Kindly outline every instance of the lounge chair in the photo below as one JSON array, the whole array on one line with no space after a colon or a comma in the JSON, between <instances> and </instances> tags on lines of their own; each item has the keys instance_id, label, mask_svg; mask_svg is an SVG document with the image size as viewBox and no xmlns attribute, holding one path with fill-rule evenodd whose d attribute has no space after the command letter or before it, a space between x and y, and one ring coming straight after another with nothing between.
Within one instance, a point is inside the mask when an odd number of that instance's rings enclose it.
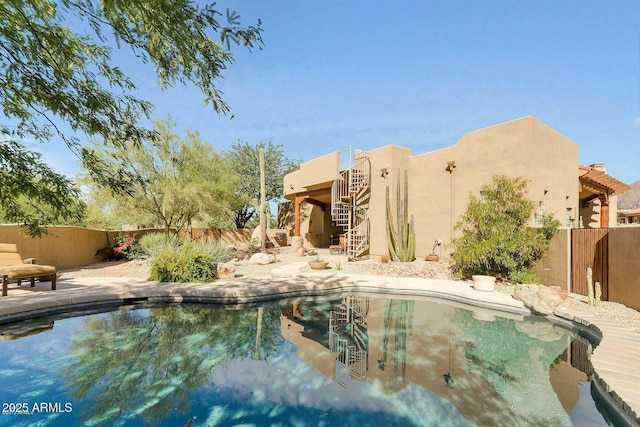
<instances>
[{"instance_id":1,"label":"lounge chair","mask_svg":"<svg viewBox=\"0 0 640 427\"><path fill-rule=\"evenodd\" d=\"M30 279L31 287L34 287L36 278L51 281L51 289L55 291L56 287L57 269L53 266L35 264L35 259L31 258L23 260L18 252L16 244L0 244L0 276L2 276L2 297L7 295L9 280L17 280L19 285L22 279Z\"/></svg>"}]
</instances>

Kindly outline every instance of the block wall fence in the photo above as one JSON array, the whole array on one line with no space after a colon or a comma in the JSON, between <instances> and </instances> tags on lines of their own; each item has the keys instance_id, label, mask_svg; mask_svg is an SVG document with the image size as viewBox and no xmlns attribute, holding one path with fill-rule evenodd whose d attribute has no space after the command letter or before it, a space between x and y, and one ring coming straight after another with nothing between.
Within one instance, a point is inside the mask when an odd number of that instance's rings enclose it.
<instances>
[{"instance_id":1,"label":"block wall fence","mask_svg":"<svg viewBox=\"0 0 640 427\"><path fill-rule=\"evenodd\" d=\"M96 255L99 250L107 246L108 241L113 246L116 237L120 234L128 234L138 239L149 233L163 232L161 229L145 229L125 231L101 230L70 226L56 226L46 227L47 233L41 237L31 238L25 236L20 226L14 225L0 225L0 243L12 243L17 245L20 255L24 258L35 258L37 263L41 264L52 265L59 269L64 269L91 264L103 260ZM210 241L218 241L223 245L234 245L250 241L252 229L218 229L214 230L200 229L193 229L193 238L203 238Z\"/></svg>"}]
</instances>

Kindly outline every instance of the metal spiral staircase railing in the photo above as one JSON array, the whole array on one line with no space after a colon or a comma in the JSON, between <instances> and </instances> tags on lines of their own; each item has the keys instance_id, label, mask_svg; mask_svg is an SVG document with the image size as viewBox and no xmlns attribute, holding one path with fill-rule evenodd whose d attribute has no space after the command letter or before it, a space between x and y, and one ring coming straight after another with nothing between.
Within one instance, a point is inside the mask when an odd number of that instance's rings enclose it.
<instances>
[{"instance_id":1,"label":"metal spiral staircase railing","mask_svg":"<svg viewBox=\"0 0 640 427\"><path fill-rule=\"evenodd\" d=\"M368 344L367 321L369 302L367 297L357 297L345 296L339 310L331 311L329 322L329 350L337 362L334 380L346 388L349 377L360 381L365 381L367 370Z\"/></svg>"},{"instance_id":2,"label":"metal spiral staircase railing","mask_svg":"<svg viewBox=\"0 0 640 427\"><path fill-rule=\"evenodd\" d=\"M345 230L348 236L346 252L350 259L359 259L368 253L369 245L369 237L368 198L370 186L370 163L368 157L360 157L354 165L342 171L332 185L331 215L334 222Z\"/></svg>"}]
</instances>

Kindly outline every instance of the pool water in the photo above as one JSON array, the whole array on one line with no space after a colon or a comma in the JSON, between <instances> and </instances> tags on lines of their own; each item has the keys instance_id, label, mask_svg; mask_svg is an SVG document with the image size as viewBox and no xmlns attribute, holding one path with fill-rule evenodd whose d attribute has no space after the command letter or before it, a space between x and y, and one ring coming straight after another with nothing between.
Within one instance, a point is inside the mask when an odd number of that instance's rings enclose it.
<instances>
[{"instance_id":1,"label":"pool water","mask_svg":"<svg viewBox=\"0 0 640 427\"><path fill-rule=\"evenodd\" d=\"M591 369L588 358L592 345L574 331L541 318L460 307L437 301L398 299L346 294L305 301L291 301L247 307L225 307L213 305L171 305L148 308L126 306L113 311L60 319L44 318L0 327L0 401L3 405L0 426L60 425L158 426L221 426L232 425L317 426L350 425L375 426L531 426L608 425L591 396Z\"/></svg>"}]
</instances>

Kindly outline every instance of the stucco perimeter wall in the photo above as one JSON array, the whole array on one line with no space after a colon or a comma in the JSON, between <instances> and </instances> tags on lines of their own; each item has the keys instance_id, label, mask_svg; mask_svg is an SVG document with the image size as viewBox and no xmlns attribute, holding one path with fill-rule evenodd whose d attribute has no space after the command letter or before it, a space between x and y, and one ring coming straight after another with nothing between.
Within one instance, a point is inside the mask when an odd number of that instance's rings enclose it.
<instances>
[{"instance_id":1,"label":"stucco perimeter wall","mask_svg":"<svg viewBox=\"0 0 640 427\"><path fill-rule=\"evenodd\" d=\"M565 225L566 208L577 209L578 201L578 148L576 144L531 116L465 134L455 146L411 157L410 162L410 212L414 214L416 230L416 252L419 257L430 253L435 240L442 239L445 244L435 252L447 258L451 252L452 228L459 220L466 209L471 194L478 195L482 185L490 183L494 175L505 175L513 178L522 177L529 181L528 197L538 206L538 202L544 201L545 213L551 213ZM449 161L456 162L452 173L446 170Z\"/></svg>"},{"instance_id":2,"label":"stucco perimeter wall","mask_svg":"<svg viewBox=\"0 0 640 427\"><path fill-rule=\"evenodd\" d=\"M313 190L316 185L334 181L338 175L339 171L339 164L340 158L338 151L301 163L299 170L286 174L283 180L284 190L284 197L292 196L297 193L309 190Z\"/></svg>"},{"instance_id":3,"label":"stucco perimeter wall","mask_svg":"<svg viewBox=\"0 0 640 427\"><path fill-rule=\"evenodd\" d=\"M609 274L608 296L610 301L618 302L640 311L640 227L620 227L610 229L608 234Z\"/></svg>"},{"instance_id":4,"label":"stucco perimeter wall","mask_svg":"<svg viewBox=\"0 0 640 427\"><path fill-rule=\"evenodd\" d=\"M394 224L396 220L396 186L399 178L402 195L403 190L405 169L408 173L410 192L412 187L411 174L409 169L411 150L397 145L389 145L367 152L371 166L371 181L370 186L371 190L368 213L370 221L370 254L373 259L388 254L385 222L386 200L386 187L389 186ZM414 202L409 194L409 210ZM384 169L387 173L383 174Z\"/></svg>"},{"instance_id":5,"label":"stucco perimeter wall","mask_svg":"<svg viewBox=\"0 0 640 427\"><path fill-rule=\"evenodd\" d=\"M164 231L159 229L146 229L127 231L99 230L70 226L55 226L47 228L47 233L37 238L29 238L23 234L19 225L0 225L0 243L12 243L17 245L18 251L23 258L35 258L38 264L52 265L59 269L63 269L90 264L103 260L95 254L101 249L107 246L107 235L109 239L109 245L113 245L118 234L127 234L138 239L146 234ZM219 240L224 246L248 242L251 236L251 229L226 229L217 231L217 236L215 240Z\"/></svg>"},{"instance_id":6,"label":"stucco perimeter wall","mask_svg":"<svg viewBox=\"0 0 640 427\"><path fill-rule=\"evenodd\" d=\"M47 228L48 233L39 238L30 238L23 236L19 225L0 225L0 243L15 243L22 258L35 258L38 264L52 265L60 269L89 264L101 260L95 256L98 250L105 247L107 243L107 233L103 230L96 230L77 227L66 227L60 226Z\"/></svg>"}]
</instances>

